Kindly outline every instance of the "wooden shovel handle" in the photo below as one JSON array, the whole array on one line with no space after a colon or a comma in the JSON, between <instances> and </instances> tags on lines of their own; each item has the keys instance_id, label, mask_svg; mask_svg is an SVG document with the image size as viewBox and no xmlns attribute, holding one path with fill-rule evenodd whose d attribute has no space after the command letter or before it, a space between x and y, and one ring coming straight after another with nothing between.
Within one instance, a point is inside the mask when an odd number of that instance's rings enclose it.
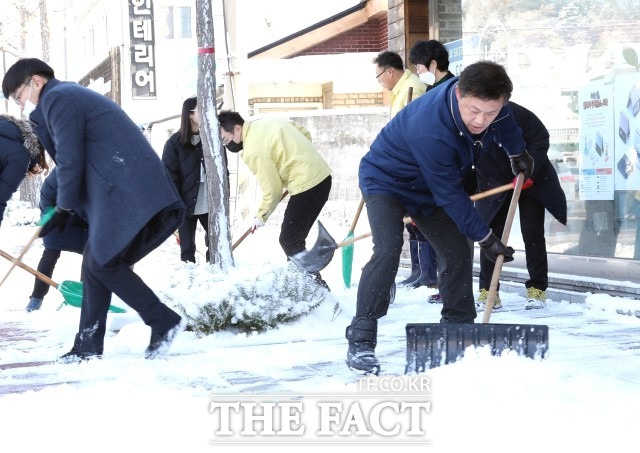
<instances>
[{"instance_id":1,"label":"wooden shovel handle","mask_svg":"<svg viewBox=\"0 0 640 453\"><path fill-rule=\"evenodd\" d=\"M370 232L354 237L350 238L337 244L336 247L337 248L343 247L347 245L351 244L362 239L364 239L371 236L371 232Z\"/></svg>"},{"instance_id":2,"label":"wooden shovel handle","mask_svg":"<svg viewBox=\"0 0 640 453\"><path fill-rule=\"evenodd\" d=\"M482 323L485 324L489 322L495 299L498 289L498 285L504 261L504 255L501 254L497 256L485 305ZM501 241L503 244L507 245L517 206L523 183L525 178L524 173L520 173L516 179L516 183L507 215Z\"/></svg>"},{"instance_id":3,"label":"wooden shovel handle","mask_svg":"<svg viewBox=\"0 0 640 453\"><path fill-rule=\"evenodd\" d=\"M23 257L29 249L33 243L39 236L43 226L39 226L34 234L29 241L23 248L17 258L10 257L9 260L12 261L12 265L0 282L0 286L5 282L15 267L20 264Z\"/></svg>"},{"instance_id":4,"label":"wooden shovel handle","mask_svg":"<svg viewBox=\"0 0 640 453\"><path fill-rule=\"evenodd\" d=\"M512 183L509 183L490 189L483 192L477 193L469 197L472 201L476 201L496 194L508 191L514 187Z\"/></svg>"},{"instance_id":5,"label":"wooden shovel handle","mask_svg":"<svg viewBox=\"0 0 640 453\"><path fill-rule=\"evenodd\" d=\"M360 202L355 215L353 221L349 230L349 234L353 233L364 205L364 198L362 198Z\"/></svg>"},{"instance_id":6,"label":"wooden shovel handle","mask_svg":"<svg viewBox=\"0 0 640 453\"><path fill-rule=\"evenodd\" d=\"M469 196L472 201L476 201L490 196L510 190L514 187L512 183L508 183L497 187ZM408 216L403 219L404 224L408 224L412 223L412 219Z\"/></svg>"},{"instance_id":7,"label":"wooden shovel handle","mask_svg":"<svg viewBox=\"0 0 640 453\"><path fill-rule=\"evenodd\" d=\"M19 267L25 270L33 275L45 283L57 289L58 288L58 284L50 278L38 271L30 267L21 261L18 261L13 257L4 251L0 250L0 255L6 259L14 263Z\"/></svg>"}]
</instances>

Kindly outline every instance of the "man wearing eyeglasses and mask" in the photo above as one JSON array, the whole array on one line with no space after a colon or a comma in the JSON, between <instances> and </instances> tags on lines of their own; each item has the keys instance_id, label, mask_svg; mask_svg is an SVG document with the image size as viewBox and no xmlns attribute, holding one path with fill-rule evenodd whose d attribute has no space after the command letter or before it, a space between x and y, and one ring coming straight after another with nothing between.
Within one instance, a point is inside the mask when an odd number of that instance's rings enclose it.
<instances>
[{"instance_id":1,"label":"man wearing eyeglasses and mask","mask_svg":"<svg viewBox=\"0 0 640 453\"><path fill-rule=\"evenodd\" d=\"M527 152L522 134L507 105L513 88L512 83L502 66L488 61L481 61L468 66L458 78L454 78L407 105L382 129L361 161L359 169L359 184L365 200L374 245L372 257L363 269L358 288L356 314L346 332L348 342L347 365L357 372L378 374L381 365L375 355L378 319L386 315L390 301L390 291L397 274L403 242L403 216L408 213L435 250L439 260L439 288L443 304L440 323L473 323L476 315L472 284L472 241L477 241L488 258L494 260L502 254L507 262L513 260L513 249L504 245L479 216L463 186L462 180L472 168L477 157L493 141L510 157L512 172L530 177L533 170L533 160Z\"/></svg>"},{"instance_id":2,"label":"man wearing eyeglasses and mask","mask_svg":"<svg viewBox=\"0 0 640 453\"><path fill-rule=\"evenodd\" d=\"M263 226L278 205L284 189L288 190L290 197L284 215L279 238L279 242L285 254L289 258L306 251L306 238L329 197L332 180L330 167L312 143L310 134L306 128L287 120L266 118L245 122L239 113L229 110L218 113L221 138L228 151L235 153L242 151L241 157L256 178L262 193L262 200L255 216L251 233ZM326 282L321 277L319 272L312 275L317 283L328 289Z\"/></svg>"},{"instance_id":3,"label":"man wearing eyeglasses and mask","mask_svg":"<svg viewBox=\"0 0 640 453\"><path fill-rule=\"evenodd\" d=\"M56 79L52 67L37 58L24 58L14 63L6 73L2 83L3 95L14 99L33 123L35 133L56 164L58 188L56 211L41 230L40 236L44 237L55 229L63 232L76 210L84 210L90 225L88 241L83 252L82 274L83 278L83 301L78 332L71 350L57 360L63 363L78 362L102 357L107 316L112 294L116 294L138 313L151 330L150 341L145 353L146 358L153 359L166 351L181 327L181 316L164 304L130 267L158 246L176 230L184 219L185 207L161 160L136 125L119 106L108 98L77 84Z\"/></svg>"}]
</instances>

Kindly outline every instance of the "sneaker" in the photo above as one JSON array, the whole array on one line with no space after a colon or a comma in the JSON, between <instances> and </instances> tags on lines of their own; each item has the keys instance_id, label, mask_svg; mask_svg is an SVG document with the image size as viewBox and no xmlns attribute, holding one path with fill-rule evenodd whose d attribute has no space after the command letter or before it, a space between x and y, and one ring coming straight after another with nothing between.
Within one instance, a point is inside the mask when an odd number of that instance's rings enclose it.
<instances>
[{"instance_id":1,"label":"sneaker","mask_svg":"<svg viewBox=\"0 0 640 453\"><path fill-rule=\"evenodd\" d=\"M541 309L546 307L546 292L530 286L527 290L527 303L525 307L527 310L534 309Z\"/></svg>"},{"instance_id":2,"label":"sneaker","mask_svg":"<svg viewBox=\"0 0 640 453\"><path fill-rule=\"evenodd\" d=\"M25 309L28 313L29 312L35 311L40 309L43 301L43 299L38 298L31 296L28 304Z\"/></svg>"},{"instance_id":3,"label":"sneaker","mask_svg":"<svg viewBox=\"0 0 640 453\"><path fill-rule=\"evenodd\" d=\"M86 362L95 359L102 359L102 354L97 353L93 352L84 352L73 349L67 353L56 359L56 363L60 364L64 364L79 363Z\"/></svg>"},{"instance_id":4,"label":"sneaker","mask_svg":"<svg viewBox=\"0 0 640 453\"><path fill-rule=\"evenodd\" d=\"M438 293L431 295L427 298L427 302L432 304L437 303L442 303L441 297L442 296Z\"/></svg>"},{"instance_id":5,"label":"sneaker","mask_svg":"<svg viewBox=\"0 0 640 453\"><path fill-rule=\"evenodd\" d=\"M154 359L166 353L178 333L184 330L185 325L183 324L183 320L181 317L178 322L172 327L162 332L161 331L157 331L152 328L150 343L145 351L145 359Z\"/></svg>"},{"instance_id":6,"label":"sneaker","mask_svg":"<svg viewBox=\"0 0 640 453\"><path fill-rule=\"evenodd\" d=\"M485 289L479 289L479 296L476 302L476 308L484 309L486 302L488 298L489 291ZM496 293L493 305L493 310L497 310L503 307L502 305L499 293Z\"/></svg>"}]
</instances>

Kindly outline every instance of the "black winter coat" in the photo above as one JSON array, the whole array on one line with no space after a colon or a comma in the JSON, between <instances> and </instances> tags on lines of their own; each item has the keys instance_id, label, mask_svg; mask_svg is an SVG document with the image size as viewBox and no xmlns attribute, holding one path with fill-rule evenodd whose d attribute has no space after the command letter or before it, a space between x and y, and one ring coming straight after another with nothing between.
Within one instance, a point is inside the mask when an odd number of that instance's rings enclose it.
<instances>
[{"instance_id":1,"label":"black winter coat","mask_svg":"<svg viewBox=\"0 0 640 453\"><path fill-rule=\"evenodd\" d=\"M197 198L201 176L201 167L204 168L203 163L203 156L202 141L195 146L184 146L180 144L180 133L178 132L172 135L165 144L162 157L163 162L167 168L172 179L187 209L186 216L193 216Z\"/></svg>"},{"instance_id":2,"label":"black winter coat","mask_svg":"<svg viewBox=\"0 0 640 453\"><path fill-rule=\"evenodd\" d=\"M7 203L18 189L31 165L36 163L40 147L38 140L29 123L6 115L0 115L0 223L2 222Z\"/></svg>"},{"instance_id":3,"label":"black winter coat","mask_svg":"<svg viewBox=\"0 0 640 453\"><path fill-rule=\"evenodd\" d=\"M86 215L83 210L76 210L62 233L57 228L43 238L43 243L46 249L82 253L88 237ZM50 208L56 206L57 192L58 188L57 173L57 167L54 168L45 179L41 188L39 207L43 214Z\"/></svg>"},{"instance_id":4,"label":"black winter coat","mask_svg":"<svg viewBox=\"0 0 640 453\"><path fill-rule=\"evenodd\" d=\"M30 116L36 134L56 163L58 180L57 202L59 206L76 211L85 210L90 227L88 241L97 264L103 267L118 255L129 265L137 262L165 241L184 220L185 207L162 162L138 127L120 107L107 97L80 85L51 78L42 88L37 106Z\"/></svg>"},{"instance_id":5,"label":"black winter coat","mask_svg":"<svg viewBox=\"0 0 640 453\"><path fill-rule=\"evenodd\" d=\"M522 130L529 154L533 157L535 163L532 177L534 186L526 190L529 195L541 202L550 213L560 222L565 225L567 221L567 209L566 196L561 187L558 176L547 156L549 145L549 132L539 118L532 112L513 102L509 102L509 107L517 123ZM476 171L479 191L484 191L513 181L514 177L508 155L491 141L491 146L483 153L476 163ZM489 225L511 192L505 192L476 202L476 208L484 221Z\"/></svg>"}]
</instances>

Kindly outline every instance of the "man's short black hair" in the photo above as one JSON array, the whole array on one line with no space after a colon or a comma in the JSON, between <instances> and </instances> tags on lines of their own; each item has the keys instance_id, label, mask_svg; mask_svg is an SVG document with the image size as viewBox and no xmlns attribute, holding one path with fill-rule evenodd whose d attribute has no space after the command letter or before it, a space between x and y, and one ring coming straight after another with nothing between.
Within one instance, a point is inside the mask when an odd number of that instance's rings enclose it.
<instances>
[{"instance_id":1,"label":"man's short black hair","mask_svg":"<svg viewBox=\"0 0 640 453\"><path fill-rule=\"evenodd\" d=\"M399 54L391 51L380 52L376 58L374 58L373 63L382 68L389 68L389 67L404 71L404 65L402 59Z\"/></svg>"},{"instance_id":2,"label":"man's short black hair","mask_svg":"<svg viewBox=\"0 0 640 453\"><path fill-rule=\"evenodd\" d=\"M22 85L34 75L38 75L48 80L55 77L54 71L48 64L41 60L36 58L21 58L9 68L4 77L2 84L2 89L4 97L7 99Z\"/></svg>"},{"instance_id":3,"label":"man's short black hair","mask_svg":"<svg viewBox=\"0 0 640 453\"><path fill-rule=\"evenodd\" d=\"M239 113L234 111L228 110L224 110L218 113L218 121L222 129L227 132L232 132L235 125L244 126L244 120Z\"/></svg>"},{"instance_id":4,"label":"man's short black hair","mask_svg":"<svg viewBox=\"0 0 640 453\"><path fill-rule=\"evenodd\" d=\"M510 99L513 88L513 85L503 66L490 61L479 61L468 66L463 70L459 78L458 87L461 96L473 96L483 100L497 100L502 97L505 104Z\"/></svg>"}]
</instances>

